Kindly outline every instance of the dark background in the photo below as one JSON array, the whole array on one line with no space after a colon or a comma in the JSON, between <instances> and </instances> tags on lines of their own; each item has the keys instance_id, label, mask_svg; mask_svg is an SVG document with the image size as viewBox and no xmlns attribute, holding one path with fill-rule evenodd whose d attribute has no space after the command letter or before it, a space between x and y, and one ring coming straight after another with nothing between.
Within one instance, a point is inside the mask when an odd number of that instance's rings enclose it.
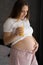
<instances>
[{"instance_id":1,"label":"dark background","mask_svg":"<svg viewBox=\"0 0 43 65\"><path fill-rule=\"evenodd\" d=\"M37 53L36 54L39 65L43 65L43 40L42 42L43 38L42 39L43 35L42 32L43 34L43 29L42 31L43 27L42 28L43 24L43 0L27 0L30 6L30 21L32 28L33 26L34 32L33 34L37 41L38 41L39 45L39 49ZM2 42L3 36L3 24L4 22L10 14L12 10L14 4L16 0L0 0L0 44L3 44L3 40Z\"/></svg>"}]
</instances>

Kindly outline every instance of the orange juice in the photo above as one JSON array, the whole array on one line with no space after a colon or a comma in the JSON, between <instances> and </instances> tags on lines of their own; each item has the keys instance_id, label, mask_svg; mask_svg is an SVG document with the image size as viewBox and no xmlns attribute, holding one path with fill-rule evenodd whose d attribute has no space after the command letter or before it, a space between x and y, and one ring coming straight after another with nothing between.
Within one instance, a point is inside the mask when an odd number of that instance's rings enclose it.
<instances>
[{"instance_id":1,"label":"orange juice","mask_svg":"<svg viewBox=\"0 0 43 65\"><path fill-rule=\"evenodd\" d=\"M18 35L20 36L24 36L24 27L23 26L19 28L23 28L22 29L23 32Z\"/></svg>"}]
</instances>

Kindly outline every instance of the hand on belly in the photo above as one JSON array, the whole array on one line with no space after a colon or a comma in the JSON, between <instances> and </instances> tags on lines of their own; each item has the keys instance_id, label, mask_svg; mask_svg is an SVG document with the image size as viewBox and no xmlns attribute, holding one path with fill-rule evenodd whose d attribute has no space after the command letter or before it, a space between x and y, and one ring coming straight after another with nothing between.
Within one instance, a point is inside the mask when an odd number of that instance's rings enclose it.
<instances>
[{"instance_id":1,"label":"hand on belly","mask_svg":"<svg viewBox=\"0 0 43 65\"><path fill-rule=\"evenodd\" d=\"M24 40L25 45L24 45L26 49L28 49L30 51L34 50L35 41L34 41L32 37L29 37Z\"/></svg>"}]
</instances>

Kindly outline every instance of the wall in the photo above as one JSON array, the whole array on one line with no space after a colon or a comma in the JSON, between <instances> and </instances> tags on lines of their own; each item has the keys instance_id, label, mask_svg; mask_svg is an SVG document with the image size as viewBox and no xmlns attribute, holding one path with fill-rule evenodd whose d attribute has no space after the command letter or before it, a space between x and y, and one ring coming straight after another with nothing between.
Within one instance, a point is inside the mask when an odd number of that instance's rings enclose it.
<instances>
[{"instance_id":1,"label":"wall","mask_svg":"<svg viewBox=\"0 0 43 65\"><path fill-rule=\"evenodd\" d=\"M2 38L3 34L3 24L6 19L10 14L15 1L16 0L0 0L0 38Z\"/></svg>"}]
</instances>

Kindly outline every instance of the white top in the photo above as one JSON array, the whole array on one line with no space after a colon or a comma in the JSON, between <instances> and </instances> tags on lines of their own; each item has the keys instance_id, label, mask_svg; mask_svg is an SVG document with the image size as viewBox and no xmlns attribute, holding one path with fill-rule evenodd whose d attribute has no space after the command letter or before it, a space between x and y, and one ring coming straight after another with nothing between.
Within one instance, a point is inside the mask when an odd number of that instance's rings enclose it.
<instances>
[{"instance_id":1,"label":"white top","mask_svg":"<svg viewBox=\"0 0 43 65\"><path fill-rule=\"evenodd\" d=\"M28 21L26 18L23 20L21 20L17 21L17 19L9 18L5 21L5 22L3 26L3 31L6 32L10 32L15 33L16 28L22 26L23 24L24 28L24 36L17 36L10 42L8 43L12 43L12 45L16 44L18 41L22 40L28 36L32 36L33 30L33 29L30 25L29 19Z\"/></svg>"}]
</instances>

